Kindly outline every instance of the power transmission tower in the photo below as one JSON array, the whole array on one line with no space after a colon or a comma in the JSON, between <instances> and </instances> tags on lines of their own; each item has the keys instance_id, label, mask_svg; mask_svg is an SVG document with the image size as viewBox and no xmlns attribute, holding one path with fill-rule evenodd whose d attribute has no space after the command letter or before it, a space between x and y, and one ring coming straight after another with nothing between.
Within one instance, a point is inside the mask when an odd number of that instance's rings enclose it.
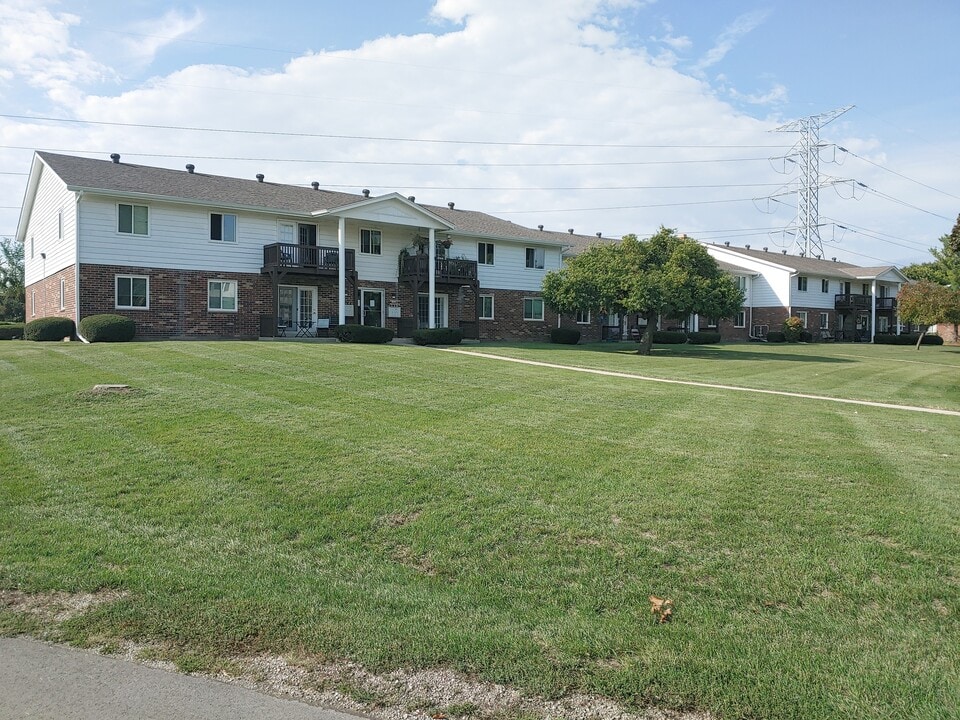
<instances>
[{"instance_id":1,"label":"power transmission tower","mask_svg":"<svg viewBox=\"0 0 960 720\"><path fill-rule=\"evenodd\" d=\"M800 172L797 205L797 217L795 223L795 249L807 256L823 256L823 250L819 232L819 220L818 199L821 182L819 167L821 146L819 136L820 129L855 106L850 105L827 112L810 116L796 120L776 128L776 132L800 132L800 138L784 159L799 166Z\"/></svg>"}]
</instances>

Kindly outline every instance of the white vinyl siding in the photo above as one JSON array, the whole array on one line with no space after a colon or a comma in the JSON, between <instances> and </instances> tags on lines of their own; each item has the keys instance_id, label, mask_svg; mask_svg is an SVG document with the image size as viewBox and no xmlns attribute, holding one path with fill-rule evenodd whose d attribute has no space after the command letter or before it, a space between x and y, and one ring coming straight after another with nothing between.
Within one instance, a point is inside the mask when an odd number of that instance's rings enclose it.
<instances>
[{"instance_id":1,"label":"white vinyl siding","mask_svg":"<svg viewBox=\"0 0 960 720\"><path fill-rule=\"evenodd\" d=\"M48 277L76 263L75 194L67 189L66 185L50 170L43 165L36 195L24 233L29 248L25 248L25 285L29 286L41 280L44 274ZM45 261L41 256L41 252L46 255Z\"/></svg>"}]
</instances>

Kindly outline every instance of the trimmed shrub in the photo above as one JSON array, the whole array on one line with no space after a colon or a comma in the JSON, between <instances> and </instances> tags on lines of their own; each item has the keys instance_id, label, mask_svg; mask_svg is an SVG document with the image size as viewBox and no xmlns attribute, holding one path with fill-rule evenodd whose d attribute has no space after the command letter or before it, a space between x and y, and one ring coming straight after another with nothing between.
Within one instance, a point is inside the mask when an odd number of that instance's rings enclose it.
<instances>
[{"instance_id":1,"label":"trimmed shrub","mask_svg":"<svg viewBox=\"0 0 960 720\"><path fill-rule=\"evenodd\" d=\"M800 334L799 341L803 343L813 343L813 337L812 333L804 329Z\"/></svg>"},{"instance_id":2,"label":"trimmed shrub","mask_svg":"<svg viewBox=\"0 0 960 720\"><path fill-rule=\"evenodd\" d=\"M46 317L29 322L24 326L23 335L24 339L36 341L60 341L67 337L74 337L74 322L71 318L57 317Z\"/></svg>"},{"instance_id":3,"label":"trimmed shrub","mask_svg":"<svg viewBox=\"0 0 960 720\"><path fill-rule=\"evenodd\" d=\"M557 327L550 330L550 339L552 343L574 345L579 342L581 335L581 331L577 329L573 328Z\"/></svg>"},{"instance_id":4,"label":"trimmed shrub","mask_svg":"<svg viewBox=\"0 0 960 720\"><path fill-rule=\"evenodd\" d=\"M784 333L779 331L771 331L767 333L766 339L768 343L781 343L786 342L786 338Z\"/></svg>"},{"instance_id":5,"label":"trimmed shrub","mask_svg":"<svg viewBox=\"0 0 960 720\"><path fill-rule=\"evenodd\" d=\"M437 328L433 329L420 329L413 332L412 338L417 345L453 345L460 344L463 338L463 334L460 329L452 328Z\"/></svg>"},{"instance_id":6,"label":"trimmed shrub","mask_svg":"<svg viewBox=\"0 0 960 720\"><path fill-rule=\"evenodd\" d=\"M379 344L391 342L394 336L392 329L373 326L357 325L339 325L335 332L337 338L340 342L353 343Z\"/></svg>"},{"instance_id":7,"label":"trimmed shrub","mask_svg":"<svg viewBox=\"0 0 960 720\"><path fill-rule=\"evenodd\" d=\"M14 323L0 323L0 340L4 340L17 339L22 337L24 333L24 323L20 322Z\"/></svg>"},{"instance_id":8,"label":"trimmed shrub","mask_svg":"<svg viewBox=\"0 0 960 720\"><path fill-rule=\"evenodd\" d=\"M907 345L916 345L918 337L918 333L896 335L888 334L880 334L874 336L874 344ZM925 334L921 342L922 345L944 345L943 338L937 335Z\"/></svg>"},{"instance_id":9,"label":"trimmed shrub","mask_svg":"<svg viewBox=\"0 0 960 720\"><path fill-rule=\"evenodd\" d=\"M784 322L782 332L787 342L797 342L801 340L801 335L803 331L803 321L797 316L790 316Z\"/></svg>"},{"instance_id":10,"label":"trimmed shrub","mask_svg":"<svg viewBox=\"0 0 960 720\"><path fill-rule=\"evenodd\" d=\"M652 341L657 344L684 344L687 340L687 334L683 331L662 331L658 330L654 331Z\"/></svg>"},{"instance_id":11,"label":"trimmed shrub","mask_svg":"<svg viewBox=\"0 0 960 720\"><path fill-rule=\"evenodd\" d=\"M688 342L691 344L712 344L719 343L721 339L721 335L719 332L707 331L701 332L691 332L687 333Z\"/></svg>"},{"instance_id":12,"label":"trimmed shrub","mask_svg":"<svg viewBox=\"0 0 960 720\"><path fill-rule=\"evenodd\" d=\"M86 317L80 320L79 332L88 342L128 342L134 338L136 331L135 323L132 319L114 314L100 314Z\"/></svg>"}]
</instances>

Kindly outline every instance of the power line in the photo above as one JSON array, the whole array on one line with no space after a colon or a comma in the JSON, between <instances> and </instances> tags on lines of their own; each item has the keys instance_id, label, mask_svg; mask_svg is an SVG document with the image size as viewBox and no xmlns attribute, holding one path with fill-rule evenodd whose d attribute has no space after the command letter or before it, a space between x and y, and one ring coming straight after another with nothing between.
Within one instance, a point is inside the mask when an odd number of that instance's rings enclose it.
<instances>
[{"instance_id":1,"label":"power line","mask_svg":"<svg viewBox=\"0 0 960 720\"><path fill-rule=\"evenodd\" d=\"M557 213L566 212L587 212L613 210L638 209L703 205L743 202L752 202L753 198L740 198L736 199L714 200L656 204L577 208L563 208L528 210L499 210L490 212L498 215L513 214Z\"/></svg>"},{"instance_id":2,"label":"power line","mask_svg":"<svg viewBox=\"0 0 960 720\"><path fill-rule=\"evenodd\" d=\"M90 120L41 116L32 116L0 113L0 117L10 119L120 127L218 133L231 134L330 139L418 143L427 144L523 147L613 149L736 149L766 147L771 146L704 145L700 144L680 145L654 144L601 144L579 143L537 143L514 141L459 140L426 138L412 138L385 136L346 135L336 134L218 128Z\"/></svg>"},{"instance_id":3,"label":"power line","mask_svg":"<svg viewBox=\"0 0 960 720\"><path fill-rule=\"evenodd\" d=\"M861 156L841 146L836 145L837 149L860 160L892 174L921 186L952 198L960 200L960 196L955 195L900 173Z\"/></svg>"}]
</instances>

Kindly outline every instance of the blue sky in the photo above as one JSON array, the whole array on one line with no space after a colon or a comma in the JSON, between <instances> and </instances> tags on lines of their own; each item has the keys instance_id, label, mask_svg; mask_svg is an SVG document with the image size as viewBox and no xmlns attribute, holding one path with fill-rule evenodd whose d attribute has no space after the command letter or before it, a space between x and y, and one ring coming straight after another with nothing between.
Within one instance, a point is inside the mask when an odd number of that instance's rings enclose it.
<instances>
[{"instance_id":1,"label":"blue sky","mask_svg":"<svg viewBox=\"0 0 960 720\"><path fill-rule=\"evenodd\" d=\"M480 209L526 225L609 235L653 233L661 223L702 239L777 248L790 246L796 176L777 173L796 136L771 131L783 122L849 105L857 106L822 130L821 174L843 181L819 191L824 254L863 264L920 262L960 213L960 81L949 62L960 22L960 4L953 2L722 2L607 0L403 0L156 3L145 0L118 3L89 0L1 0L0 22L0 158L0 235L15 231L32 147L104 156L116 150L130 161L178 168L193 158L200 171L305 184L314 179L335 190L414 193L419 201ZM208 127L206 133L173 128Z\"/></svg>"}]
</instances>

